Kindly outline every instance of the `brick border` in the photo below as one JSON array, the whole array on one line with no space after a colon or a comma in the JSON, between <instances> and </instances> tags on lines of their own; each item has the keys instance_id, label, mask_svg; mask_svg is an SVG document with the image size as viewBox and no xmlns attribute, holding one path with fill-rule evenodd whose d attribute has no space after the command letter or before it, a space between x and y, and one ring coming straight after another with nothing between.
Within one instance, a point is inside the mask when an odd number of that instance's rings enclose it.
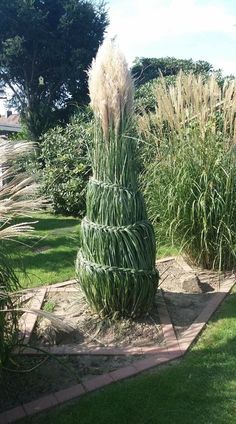
<instances>
[{"instance_id":1,"label":"brick border","mask_svg":"<svg viewBox=\"0 0 236 424\"><path fill-rule=\"evenodd\" d=\"M157 347L153 346L141 347L126 347L120 348L109 346L111 347L101 347L96 345L84 348L75 344L54 346L50 347L41 347L45 352L38 351L29 347L19 349L14 352L16 354L35 356L45 355L47 353L60 356L67 355L130 355L159 354L168 349L168 344L174 344L178 345L178 341L175 334L174 330L166 305L162 290L160 290L160 294L158 310L159 314L160 322L164 339L164 344ZM27 331L31 335L34 328L34 325ZM78 289L68 289L65 291L73 291ZM56 288L56 290L60 290L60 288ZM61 288L64 292L65 289Z\"/></svg>"},{"instance_id":2,"label":"brick border","mask_svg":"<svg viewBox=\"0 0 236 424\"><path fill-rule=\"evenodd\" d=\"M9 424L21 419L47 410L68 401L105 386L122 380L129 377L132 377L143 371L181 357L185 354L193 342L203 329L209 319L233 287L235 283L235 278L228 278L221 286L219 290L215 295L208 303L197 318L187 330L183 333L181 337L177 340L168 312L163 296L160 307L163 332L165 334L166 348L153 348L152 353L156 355L146 359L135 361L133 364L102 375L82 383L53 393L4 412L0 414L0 424ZM148 346L148 352L143 347L142 350L146 355L150 350Z\"/></svg>"},{"instance_id":3,"label":"brick border","mask_svg":"<svg viewBox=\"0 0 236 424\"><path fill-rule=\"evenodd\" d=\"M159 306L158 309L164 340L163 344L157 347L153 346L141 347L126 347L120 348L109 346L111 347L101 347L96 345L88 347L80 347L76 344L54 346L50 347L42 347L44 352L38 351L29 347L17 349L14 353L17 354L33 356L39 356L44 355L48 352L49 354L61 356L66 355L105 355L109 356L120 355L148 355L159 354L167 350L183 353L188 349L194 340L203 328L213 313L234 285L235 279L231 277L226 280L222 283L219 291L214 293L212 298L205 307L197 318L183 334L177 339L166 304L163 291L160 290ZM30 323L26 324L26 331L24 335L27 341L29 340L33 331L37 319L37 315L27 314ZM42 292L41 305L47 292L45 288L44 296ZM59 284L56 285L55 290L61 290ZM71 291L71 288L61 288L65 291ZM72 283L65 282L65 286ZM75 287L72 291L77 290Z\"/></svg>"},{"instance_id":4,"label":"brick border","mask_svg":"<svg viewBox=\"0 0 236 424\"><path fill-rule=\"evenodd\" d=\"M72 399L78 398L85 394L126 378L131 377L151 368L178 358L183 355L179 351L170 353L167 351L159 355L142 360L136 361L131 365L115 370L93 378L80 384L75 385L71 387L54 392L46 396L41 397L33 401L25 403L20 406L7 411L0 414L0 424L10 424L20 419L25 418L52 408Z\"/></svg>"},{"instance_id":5,"label":"brick border","mask_svg":"<svg viewBox=\"0 0 236 424\"><path fill-rule=\"evenodd\" d=\"M31 337L33 330L37 320L37 313L26 312L20 317L19 324L19 330L20 334L19 337L25 339L23 340L29 341ZM44 289L40 289L35 292L34 297L30 306L31 309L35 311L40 310L44 300L47 290L45 287Z\"/></svg>"}]
</instances>

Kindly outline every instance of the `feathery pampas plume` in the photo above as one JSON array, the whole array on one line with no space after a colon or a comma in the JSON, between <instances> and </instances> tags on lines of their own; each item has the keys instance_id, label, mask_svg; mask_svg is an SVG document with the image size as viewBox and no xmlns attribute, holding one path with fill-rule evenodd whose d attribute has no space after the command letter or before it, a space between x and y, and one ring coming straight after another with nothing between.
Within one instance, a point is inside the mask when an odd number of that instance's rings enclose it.
<instances>
[{"instance_id":1,"label":"feathery pampas plume","mask_svg":"<svg viewBox=\"0 0 236 424\"><path fill-rule=\"evenodd\" d=\"M32 227L26 222L13 225L10 225L12 219L19 215L23 216L25 215L41 209L46 200L35 196L38 188L33 178L21 172L16 174L13 164L14 160L31 152L35 144L27 142L17 142L1 139L0 140L0 220L0 239L12 238L20 234L32 231ZM33 194L35 198L31 198Z\"/></svg>"},{"instance_id":2,"label":"feathery pampas plume","mask_svg":"<svg viewBox=\"0 0 236 424\"><path fill-rule=\"evenodd\" d=\"M113 41L107 39L100 47L96 57L93 61L91 67L88 72L89 77L88 82L91 102L91 106L96 117L100 120L104 136L107 140L110 129L114 129L116 136L122 127L124 119L128 119L132 112L134 88L133 83L127 64L125 57Z\"/></svg>"}]
</instances>

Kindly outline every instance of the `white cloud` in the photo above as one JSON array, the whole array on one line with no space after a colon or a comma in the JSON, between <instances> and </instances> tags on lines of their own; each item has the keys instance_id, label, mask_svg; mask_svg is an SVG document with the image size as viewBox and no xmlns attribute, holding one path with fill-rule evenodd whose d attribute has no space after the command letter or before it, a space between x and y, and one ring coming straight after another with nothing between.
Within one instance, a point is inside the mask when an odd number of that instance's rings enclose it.
<instances>
[{"instance_id":1,"label":"white cloud","mask_svg":"<svg viewBox=\"0 0 236 424\"><path fill-rule=\"evenodd\" d=\"M222 69L224 74L226 75L230 75L231 74L235 76L236 76L236 60L216 60L218 61L213 61L211 62L213 65L215 69L220 68Z\"/></svg>"},{"instance_id":2,"label":"white cloud","mask_svg":"<svg viewBox=\"0 0 236 424\"><path fill-rule=\"evenodd\" d=\"M135 56L145 56L145 49L151 46L160 44L163 38L173 38L179 36L186 36L204 33L222 33L222 35L231 34L235 37L236 31L234 25L236 22L236 13L234 16L227 11L223 5L212 5L206 1L205 4L198 4L196 0L125 0L110 4L110 24L108 34L109 37L117 36L120 46L126 54L129 61L132 61Z\"/></svg>"}]
</instances>

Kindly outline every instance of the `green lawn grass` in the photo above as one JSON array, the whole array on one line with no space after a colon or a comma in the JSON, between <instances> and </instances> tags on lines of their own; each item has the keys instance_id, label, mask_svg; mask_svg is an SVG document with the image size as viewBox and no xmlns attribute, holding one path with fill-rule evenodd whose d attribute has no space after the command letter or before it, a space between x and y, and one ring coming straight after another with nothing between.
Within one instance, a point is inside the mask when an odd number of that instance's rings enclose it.
<instances>
[{"instance_id":1,"label":"green lawn grass","mask_svg":"<svg viewBox=\"0 0 236 424\"><path fill-rule=\"evenodd\" d=\"M35 229L31 237L19 237L17 241L7 241L7 251L10 252L12 263L19 277L22 287L32 287L60 282L75 277L75 260L80 241L79 232L79 220L71 217L57 216L46 213L41 213L25 219L23 221L38 222L33 225Z\"/></svg>"},{"instance_id":2,"label":"green lawn grass","mask_svg":"<svg viewBox=\"0 0 236 424\"><path fill-rule=\"evenodd\" d=\"M20 237L16 240L6 242L7 248L11 255L11 261L18 276L21 284L23 288L33 287L61 282L75 277L75 259L80 243L80 239L79 235L80 231L79 219L46 213L36 214L29 218L18 219L17 222L29 221L30 222L38 221L33 225L35 229L31 237ZM178 249L167 244L161 244L158 247L158 257L174 255L178 254Z\"/></svg>"},{"instance_id":3,"label":"green lawn grass","mask_svg":"<svg viewBox=\"0 0 236 424\"><path fill-rule=\"evenodd\" d=\"M50 424L122 424L236 424L236 418L236 294L235 292L228 297L195 346L180 362L120 383L115 384L97 392L85 396L78 400L50 412L21 421L21 423Z\"/></svg>"}]
</instances>

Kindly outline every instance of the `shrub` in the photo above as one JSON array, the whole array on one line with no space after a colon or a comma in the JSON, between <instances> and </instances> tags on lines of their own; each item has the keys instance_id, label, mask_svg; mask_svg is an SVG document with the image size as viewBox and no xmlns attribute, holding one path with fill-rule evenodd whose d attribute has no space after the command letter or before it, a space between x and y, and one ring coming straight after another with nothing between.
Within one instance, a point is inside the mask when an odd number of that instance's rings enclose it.
<instances>
[{"instance_id":1,"label":"shrub","mask_svg":"<svg viewBox=\"0 0 236 424\"><path fill-rule=\"evenodd\" d=\"M48 196L51 202L54 212L66 215L83 216L85 209L86 186L90 173L90 163L87 151L87 145L91 138L92 124L89 116L85 115L81 115L64 128L59 126L49 131L44 135L43 139L41 159L43 163L43 176L42 187L43 193Z\"/></svg>"},{"instance_id":2,"label":"shrub","mask_svg":"<svg viewBox=\"0 0 236 424\"><path fill-rule=\"evenodd\" d=\"M141 113L141 114L146 111L147 112L149 111L154 112L157 105L156 102L156 97L155 93L157 85L162 83L160 82L163 80L159 77L147 82L146 83L139 86L138 87L135 91L135 109L137 113ZM175 83L176 77L177 76L166 76L165 78L165 82L168 86Z\"/></svg>"},{"instance_id":3,"label":"shrub","mask_svg":"<svg viewBox=\"0 0 236 424\"><path fill-rule=\"evenodd\" d=\"M232 269L236 263L236 160L234 140L236 134L235 121L236 99L236 81L231 81L221 89L214 78L204 82L201 78L179 75L176 87L167 88L164 83L157 93L158 101L158 107L155 113L142 117L141 128L146 137L151 133L152 163L146 161L146 169L144 177L144 181L149 210L153 220L160 227L163 234L170 235L176 244L181 246L194 262L207 268L224 269Z\"/></svg>"}]
</instances>

